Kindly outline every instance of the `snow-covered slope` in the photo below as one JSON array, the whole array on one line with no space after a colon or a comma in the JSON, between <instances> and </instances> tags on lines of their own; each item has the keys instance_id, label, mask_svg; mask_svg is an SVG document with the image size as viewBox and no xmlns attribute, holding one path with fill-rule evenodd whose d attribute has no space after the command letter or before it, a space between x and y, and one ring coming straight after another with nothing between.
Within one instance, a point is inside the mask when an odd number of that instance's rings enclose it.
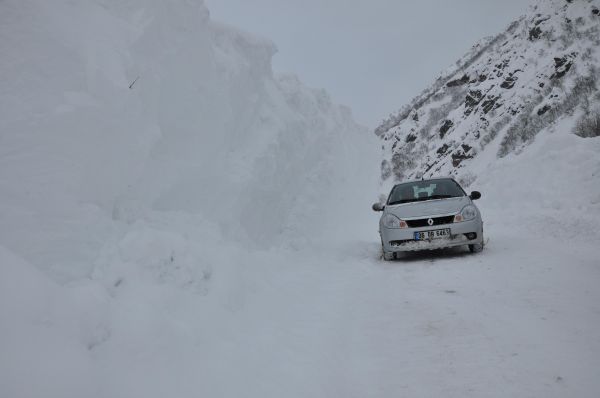
<instances>
[{"instance_id":1,"label":"snow-covered slope","mask_svg":"<svg viewBox=\"0 0 600 398\"><path fill-rule=\"evenodd\" d=\"M478 157L485 157L489 163L512 154L519 154L541 133L560 123L566 134L572 133L577 120L584 124L594 115L600 115L600 96L598 91L600 52L600 27L599 2L595 0L544 0L535 2L527 14L514 22L503 32L495 37L482 40L452 66L442 73L432 85L410 103L381 124L375 131L382 141L384 154L381 169L386 190L393 181L439 175L455 175L468 186L478 175L471 165ZM566 125L562 119L570 120Z\"/></svg>"}]
</instances>

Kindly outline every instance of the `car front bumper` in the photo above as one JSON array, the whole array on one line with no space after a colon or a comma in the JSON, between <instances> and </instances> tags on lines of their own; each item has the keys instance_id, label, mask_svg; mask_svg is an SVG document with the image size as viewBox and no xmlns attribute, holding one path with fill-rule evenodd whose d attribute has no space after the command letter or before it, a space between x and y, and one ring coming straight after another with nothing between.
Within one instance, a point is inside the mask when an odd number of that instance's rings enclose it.
<instances>
[{"instance_id":1,"label":"car front bumper","mask_svg":"<svg viewBox=\"0 0 600 398\"><path fill-rule=\"evenodd\" d=\"M408 251L431 250L471 244L481 244L483 240L483 227L482 222L478 217L473 220L456 223L438 225L430 227L408 228L401 229L380 227L380 234L385 252L403 252ZM425 240L418 241L414 240L415 232L420 232L444 229L450 229L450 237L441 239ZM470 239L466 236L473 233L477 234L475 239Z\"/></svg>"}]
</instances>

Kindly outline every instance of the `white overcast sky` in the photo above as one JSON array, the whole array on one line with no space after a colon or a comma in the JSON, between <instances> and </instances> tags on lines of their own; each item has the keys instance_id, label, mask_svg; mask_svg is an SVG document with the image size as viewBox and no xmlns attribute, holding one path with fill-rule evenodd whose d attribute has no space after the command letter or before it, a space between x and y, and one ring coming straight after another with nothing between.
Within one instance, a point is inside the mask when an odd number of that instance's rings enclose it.
<instances>
[{"instance_id":1,"label":"white overcast sky","mask_svg":"<svg viewBox=\"0 0 600 398\"><path fill-rule=\"evenodd\" d=\"M454 62L480 38L498 33L527 10L529 0L365 0L205 0L213 19L224 22L270 39L277 45L279 51L273 61L274 72L295 73L308 86L327 89L335 102L350 106L357 121L371 128L375 127L381 120L397 110L430 84L439 73Z\"/></svg>"}]
</instances>

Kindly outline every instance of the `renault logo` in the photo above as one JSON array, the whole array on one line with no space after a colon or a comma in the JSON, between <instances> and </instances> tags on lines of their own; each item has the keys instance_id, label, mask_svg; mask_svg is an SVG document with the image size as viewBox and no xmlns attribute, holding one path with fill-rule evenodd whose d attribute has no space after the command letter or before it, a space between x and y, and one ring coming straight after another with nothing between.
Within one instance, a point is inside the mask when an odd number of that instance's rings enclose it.
<instances>
[{"instance_id":1,"label":"renault logo","mask_svg":"<svg viewBox=\"0 0 600 398\"><path fill-rule=\"evenodd\" d=\"M429 218L427 222L429 226L432 226L434 224L434 220L431 218Z\"/></svg>"}]
</instances>

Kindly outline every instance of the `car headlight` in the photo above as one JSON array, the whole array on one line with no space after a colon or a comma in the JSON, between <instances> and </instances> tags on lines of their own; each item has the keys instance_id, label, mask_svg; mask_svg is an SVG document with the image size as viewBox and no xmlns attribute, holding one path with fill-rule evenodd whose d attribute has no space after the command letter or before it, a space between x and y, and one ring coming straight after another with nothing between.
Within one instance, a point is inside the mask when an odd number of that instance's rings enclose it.
<instances>
[{"instance_id":1,"label":"car headlight","mask_svg":"<svg viewBox=\"0 0 600 398\"><path fill-rule=\"evenodd\" d=\"M467 221L474 219L477 215L477 211L475 207L472 205L468 205L463 208L459 214L455 215L454 222L458 222Z\"/></svg>"},{"instance_id":2,"label":"car headlight","mask_svg":"<svg viewBox=\"0 0 600 398\"><path fill-rule=\"evenodd\" d=\"M391 214L385 214L383 218L383 225L387 228L407 228L408 226L406 222Z\"/></svg>"}]
</instances>

